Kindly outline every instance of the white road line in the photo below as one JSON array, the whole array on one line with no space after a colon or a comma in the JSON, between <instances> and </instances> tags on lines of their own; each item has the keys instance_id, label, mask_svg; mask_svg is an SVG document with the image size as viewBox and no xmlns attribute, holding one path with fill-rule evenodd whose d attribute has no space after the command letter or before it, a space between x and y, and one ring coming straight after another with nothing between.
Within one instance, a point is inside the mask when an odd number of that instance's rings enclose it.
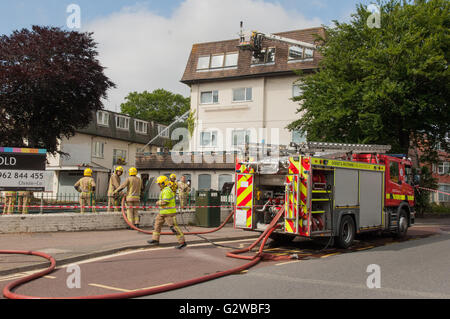
<instances>
[{"instance_id":1,"label":"white road line","mask_svg":"<svg viewBox=\"0 0 450 319\"><path fill-rule=\"evenodd\" d=\"M101 284L89 283L88 285L90 286L102 288L110 290L118 291L123 292L130 292L134 290L123 289L110 286L102 285Z\"/></svg>"},{"instance_id":2,"label":"white road line","mask_svg":"<svg viewBox=\"0 0 450 319\"><path fill-rule=\"evenodd\" d=\"M279 266L287 264L297 263L301 261L300 260L296 260L294 261L290 261L281 263L275 264L275 266Z\"/></svg>"}]
</instances>

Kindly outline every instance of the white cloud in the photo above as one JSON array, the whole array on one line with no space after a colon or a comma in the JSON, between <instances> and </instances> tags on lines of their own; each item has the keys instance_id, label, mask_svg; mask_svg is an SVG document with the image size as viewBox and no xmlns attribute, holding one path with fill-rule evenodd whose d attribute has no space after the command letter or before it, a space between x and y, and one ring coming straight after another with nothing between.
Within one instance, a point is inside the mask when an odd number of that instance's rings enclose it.
<instances>
[{"instance_id":1,"label":"white cloud","mask_svg":"<svg viewBox=\"0 0 450 319\"><path fill-rule=\"evenodd\" d=\"M112 110L120 110L120 105L130 91L152 91L160 87L185 96L189 96L189 87L179 82L182 76L193 44L202 42L226 40L238 38L239 22L244 20L244 28L274 33L291 30L320 26L323 22L317 18L308 18L295 11L287 11L280 5L257 0L185 0L168 18L156 14L149 6L139 5L124 8L120 11L109 16L92 21L84 25L83 30L94 32L94 38L98 44L99 58L101 64L107 68L105 73L118 87L109 91L109 100L104 102L106 108Z\"/></svg>"}]
</instances>

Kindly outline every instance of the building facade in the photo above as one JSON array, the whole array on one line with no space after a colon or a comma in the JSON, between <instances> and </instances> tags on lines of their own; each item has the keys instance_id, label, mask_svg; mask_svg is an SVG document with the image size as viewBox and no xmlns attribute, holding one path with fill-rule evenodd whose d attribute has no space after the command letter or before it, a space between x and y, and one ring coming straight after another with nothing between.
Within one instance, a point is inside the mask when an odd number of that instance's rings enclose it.
<instances>
[{"instance_id":1,"label":"building facade","mask_svg":"<svg viewBox=\"0 0 450 319\"><path fill-rule=\"evenodd\" d=\"M263 143L269 145L287 145L291 142L302 142L306 137L298 132L291 132L285 127L300 116L297 112L299 105L291 99L300 94L298 83L300 76L295 71L300 70L306 75L318 70L321 57L317 51L305 48L299 48L280 41L263 40L261 54L256 59L250 51L238 49L239 39L221 41L193 44L191 52L181 82L190 87L191 109L195 117L195 126L193 134L189 141L189 147L182 150L190 154L181 162L173 160L173 153L159 156L153 155L138 156L137 168L153 177L175 173L179 176L185 175L191 182L193 190L204 189L221 190L224 182L234 182L235 155L245 143ZM319 36L324 37L324 28L307 29L278 33L276 35L313 44ZM211 161L208 154L217 159Z\"/></svg>"},{"instance_id":2,"label":"building facade","mask_svg":"<svg viewBox=\"0 0 450 319\"><path fill-rule=\"evenodd\" d=\"M316 50L305 48L301 49L288 43L272 40L264 39L260 56L255 58L251 51L238 49L239 39L224 41L194 44L181 82L191 86L191 111L195 112L195 128L190 145L190 151L222 151L234 149L245 143L260 143L276 145L287 145L291 142L300 142L305 140L305 136L299 132L291 132L286 127L301 115L297 114L299 104L291 99L301 93L298 84L300 77L295 71L301 70L304 75L317 71L321 57ZM314 44L319 36L324 36L323 28L308 29L277 33L278 36Z\"/></svg>"},{"instance_id":3,"label":"building facade","mask_svg":"<svg viewBox=\"0 0 450 319\"><path fill-rule=\"evenodd\" d=\"M73 137L62 139L59 144L59 150L67 155L47 155L47 171L53 171L52 194L58 198L67 199L78 195L73 186L78 179L82 177L85 168L90 167L93 171L93 177L96 182L96 197L101 198L106 196L110 175L117 166L122 166L125 170L123 177L127 176L127 169L136 165L136 153L141 152L155 152L164 146L164 142L168 140L169 132L157 138L149 147L145 145L166 128L166 126L151 122L142 121L123 114L103 110L95 113L87 127L77 130Z\"/></svg>"}]
</instances>

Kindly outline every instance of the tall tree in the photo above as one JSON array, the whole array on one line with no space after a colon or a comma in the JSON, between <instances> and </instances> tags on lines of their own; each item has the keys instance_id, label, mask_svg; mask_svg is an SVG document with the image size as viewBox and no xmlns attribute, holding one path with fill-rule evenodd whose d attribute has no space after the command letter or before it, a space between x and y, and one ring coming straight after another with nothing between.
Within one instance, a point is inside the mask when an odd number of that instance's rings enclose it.
<instances>
[{"instance_id":1,"label":"tall tree","mask_svg":"<svg viewBox=\"0 0 450 319\"><path fill-rule=\"evenodd\" d=\"M97 111L103 107L101 99L107 97L106 93L108 89L115 86L103 73L104 69L96 58L96 44L93 40L92 33L69 32L53 27L33 26L31 30L25 29L13 32L10 36L2 35L0 40L0 140L2 145L21 147L45 148L52 153L58 152L58 140L64 136L68 138L74 135L76 129L84 127L91 121L92 111Z\"/></svg>"},{"instance_id":2,"label":"tall tree","mask_svg":"<svg viewBox=\"0 0 450 319\"><path fill-rule=\"evenodd\" d=\"M334 27L326 28L326 37L322 39L324 45L319 49L323 56L320 71L310 76L302 76L299 84L304 92L296 100L300 101L298 112L303 116L287 126L292 130L307 132L309 140L336 142L390 144L394 152L407 153L411 144L425 146L430 150L439 142L449 147L444 135L450 131L449 87L450 83L450 71L448 67L449 48L450 4L447 0L421 0L411 1L389 0L378 2L381 20L379 29L370 23L372 13L368 11L366 6L359 4L349 23L340 23L334 20Z\"/></svg>"},{"instance_id":3,"label":"tall tree","mask_svg":"<svg viewBox=\"0 0 450 319\"><path fill-rule=\"evenodd\" d=\"M187 112L190 108L190 98L186 98L179 94L175 94L163 89L157 89L150 93L146 91L142 92L143 93L131 92L126 98L126 102L121 104L121 111L133 117L148 121L155 121L155 122L168 125L174 121L176 116L180 116Z\"/></svg>"}]
</instances>

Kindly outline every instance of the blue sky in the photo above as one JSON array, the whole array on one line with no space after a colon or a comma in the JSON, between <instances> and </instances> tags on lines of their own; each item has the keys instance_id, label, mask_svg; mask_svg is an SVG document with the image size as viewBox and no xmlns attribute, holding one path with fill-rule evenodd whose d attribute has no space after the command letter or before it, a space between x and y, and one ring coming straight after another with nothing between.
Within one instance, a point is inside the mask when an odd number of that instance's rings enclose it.
<instances>
[{"instance_id":1,"label":"blue sky","mask_svg":"<svg viewBox=\"0 0 450 319\"><path fill-rule=\"evenodd\" d=\"M69 4L77 4L81 11L81 29L76 31L91 31L97 44L98 59L105 68L105 74L118 86L108 92L108 99L104 101L105 108L119 112L121 103L125 102L125 97L131 92L151 91L162 88L188 97L190 88L180 82L193 44L196 43L234 39L238 37L239 21L244 21L245 30L256 30L271 33L315 27L322 25L331 25L331 20L348 21L357 3L370 4L376 0L167 0L163 1L157 0L140 1L132 0L0 0L0 34L10 34L13 30L29 28L33 25L48 25L67 29L66 22L70 14L66 11Z\"/></svg>"},{"instance_id":2,"label":"blue sky","mask_svg":"<svg viewBox=\"0 0 450 319\"><path fill-rule=\"evenodd\" d=\"M157 14L168 18L183 0L151 0L145 1L123 0L73 0L69 1L53 0L20 0L16 1L4 0L0 0L0 34L10 34L14 29L27 28L34 24L45 25L51 25L61 27L65 26L67 16L66 9L69 4L78 4L82 10L82 23L87 23L119 11L124 7L130 6L134 6L138 4ZM263 1L279 4L288 11L296 11L306 16L320 18L325 24L329 24L331 20L336 19L340 21L348 18L349 13L353 11L357 3L362 3L367 4L375 1L365 0L267 0Z\"/></svg>"}]
</instances>

